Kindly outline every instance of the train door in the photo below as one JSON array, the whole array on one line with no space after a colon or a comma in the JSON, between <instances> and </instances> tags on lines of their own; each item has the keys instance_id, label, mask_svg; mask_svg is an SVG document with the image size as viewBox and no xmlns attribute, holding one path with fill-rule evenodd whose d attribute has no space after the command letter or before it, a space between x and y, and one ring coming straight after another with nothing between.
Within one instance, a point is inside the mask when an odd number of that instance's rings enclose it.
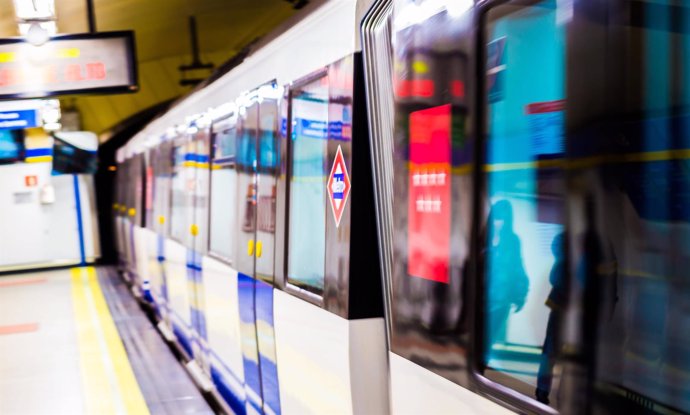
<instances>
[{"instance_id":1,"label":"train door","mask_svg":"<svg viewBox=\"0 0 690 415\"><path fill-rule=\"evenodd\" d=\"M151 277L151 296L158 314L165 325L169 325L167 282L164 263L166 255L165 250L165 241L169 234L171 199L171 189L173 158L173 141L165 140L151 151L150 156L153 177L151 193L153 207L152 216L150 220L154 234L150 242L149 251L149 270Z\"/></svg>"},{"instance_id":2,"label":"train door","mask_svg":"<svg viewBox=\"0 0 690 415\"><path fill-rule=\"evenodd\" d=\"M392 413L501 413L503 408L469 390L474 387L471 374L472 329L476 319L472 313L471 294L472 244L475 191L473 168L475 162L476 134L474 95L476 58L473 2L445 2L398 0L376 12L365 32L367 55L374 58L367 63L369 98L372 103L372 147L377 187L377 209L388 304L390 396ZM379 61L377 57L392 54L392 62ZM393 91L385 90L384 85L392 85Z\"/></svg>"},{"instance_id":3,"label":"train door","mask_svg":"<svg viewBox=\"0 0 690 415\"><path fill-rule=\"evenodd\" d=\"M119 267L123 268L126 256L124 242L124 237L122 225L123 217L123 212L126 210L124 193L125 187L126 165L124 161L119 159L119 155L124 151L122 149L118 151L118 158L116 180L116 202L113 206L113 224L115 231L115 245L117 250Z\"/></svg>"},{"instance_id":4,"label":"train door","mask_svg":"<svg viewBox=\"0 0 690 415\"><path fill-rule=\"evenodd\" d=\"M188 253L190 286L189 291L192 321L195 334L194 351L195 359L201 367L208 371L208 351L206 327L204 308L202 257L207 251L208 245L208 215L209 185L210 129L203 117L194 122L190 128L194 131L191 144L194 152L194 173L193 206L192 222L190 226L191 248Z\"/></svg>"},{"instance_id":5,"label":"train door","mask_svg":"<svg viewBox=\"0 0 690 415\"><path fill-rule=\"evenodd\" d=\"M240 250L237 260L240 311L245 383L247 401L246 408L249 413L255 412L280 413L280 405L273 326L273 291L276 207L276 189L280 158L277 135L279 87L272 83L261 87L246 96L239 110L239 125L237 166L238 173L239 219L238 246Z\"/></svg>"},{"instance_id":6,"label":"train door","mask_svg":"<svg viewBox=\"0 0 690 415\"><path fill-rule=\"evenodd\" d=\"M209 205L208 254L203 256L202 262L203 276L204 318L209 361L205 369L215 385L215 389L234 413L242 414L246 412L245 400L243 347L239 300L239 274L237 270L237 258L246 256L245 246L238 250L239 201L244 199L246 189L238 190L238 135L242 127L238 124L238 115L235 105L227 105L214 121L211 130L212 140Z\"/></svg>"},{"instance_id":7,"label":"train door","mask_svg":"<svg viewBox=\"0 0 690 415\"><path fill-rule=\"evenodd\" d=\"M275 322L281 407L287 413L388 413L386 372L385 336L380 278L375 230L368 139L366 131L366 109L363 101L359 55L355 54L343 58L291 84L287 98L286 131L282 136L285 163L278 187L280 216L281 246L276 255L277 281L283 289L274 291Z\"/></svg>"},{"instance_id":8,"label":"train door","mask_svg":"<svg viewBox=\"0 0 690 415\"><path fill-rule=\"evenodd\" d=\"M145 231L145 227L147 210L146 203L147 197L146 153L138 153L133 158L134 167L132 173L132 186L134 201L134 209L131 226L131 237L132 257L131 272L133 276L132 284L136 295L143 295L148 284L147 261Z\"/></svg>"},{"instance_id":9,"label":"train door","mask_svg":"<svg viewBox=\"0 0 690 415\"><path fill-rule=\"evenodd\" d=\"M188 135L180 135L173 141L173 162L171 192L170 238L166 239L165 250L166 257L165 266L171 327L175 337L181 346L185 354L191 359L194 355L193 347L194 333L190 294L190 287L194 273L191 265L192 261L193 238L191 233L193 224L196 168L194 143Z\"/></svg>"}]
</instances>

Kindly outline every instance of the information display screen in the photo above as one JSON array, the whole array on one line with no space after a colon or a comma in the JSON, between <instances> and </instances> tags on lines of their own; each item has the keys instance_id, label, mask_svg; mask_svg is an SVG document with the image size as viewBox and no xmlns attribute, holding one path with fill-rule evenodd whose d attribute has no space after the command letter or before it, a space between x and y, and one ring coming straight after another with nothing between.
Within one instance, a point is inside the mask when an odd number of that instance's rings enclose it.
<instances>
[{"instance_id":1,"label":"information display screen","mask_svg":"<svg viewBox=\"0 0 690 415\"><path fill-rule=\"evenodd\" d=\"M117 32L102 32L94 34L78 34L53 37L45 45L37 46L27 43L23 38L0 39L0 99L35 98L67 94L98 93L114 93L133 92L138 91L133 31L119 31Z\"/></svg>"},{"instance_id":2,"label":"information display screen","mask_svg":"<svg viewBox=\"0 0 690 415\"><path fill-rule=\"evenodd\" d=\"M410 113L409 119L409 156L410 160L409 175L408 224L408 273L413 276L448 284L449 278L451 209L450 203L451 199L451 141L450 137L451 121L451 105L444 105Z\"/></svg>"},{"instance_id":3,"label":"information display screen","mask_svg":"<svg viewBox=\"0 0 690 415\"><path fill-rule=\"evenodd\" d=\"M24 149L23 138L23 134L21 130L8 130L0 129L0 164L6 163L10 163L21 160Z\"/></svg>"}]
</instances>

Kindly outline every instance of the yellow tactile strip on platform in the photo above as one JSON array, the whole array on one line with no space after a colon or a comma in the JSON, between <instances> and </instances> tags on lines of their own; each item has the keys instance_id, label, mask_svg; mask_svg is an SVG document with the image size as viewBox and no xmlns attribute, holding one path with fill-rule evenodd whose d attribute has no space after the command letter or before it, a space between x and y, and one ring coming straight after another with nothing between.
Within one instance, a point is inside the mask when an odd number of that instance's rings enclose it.
<instances>
[{"instance_id":1,"label":"yellow tactile strip on platform","mask_svg":"<svg viewBox=\"0 0 690 415\"><path fill-rule=\"evenodd\" d=\"M72 292L80 358L80 365L85 408L85 414L125 414L148 415L149 411L131 367L125 350L100 287L95 269L91 267L71 268Z\"/></svg>"}]
</instances>

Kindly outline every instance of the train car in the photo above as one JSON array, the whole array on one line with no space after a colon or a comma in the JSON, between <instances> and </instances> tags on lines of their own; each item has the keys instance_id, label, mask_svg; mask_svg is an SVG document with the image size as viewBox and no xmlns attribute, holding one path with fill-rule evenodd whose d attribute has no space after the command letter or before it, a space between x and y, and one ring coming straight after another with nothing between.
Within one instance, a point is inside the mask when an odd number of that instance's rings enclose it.
<instances>
[{"instance_id":1,"label":"train car","mask_svg":"<svg viewBox=\"0 0 690 415\"><path fill-rule=\"evenodd\" d=\"M386 290L392 413L500 413L485 397L507 409L523 413L688 413L690 409L688 375L688 279L683 275L689 256L682 242L687 236L687 76L689 7L674 2L573 0L569 1L423 1L396 0L377 2L363 22L362 32L382 264Z\"/></svg>"},{"instance_id":2,"label":"train car","mask_svg":"<svg viewBox=\"0 0 690 415\"><path fill-rule=\"evenodd\" d=\"M199 382L222 398L227 410L242 413L640 413L690 413L686 261L687 213L687 60L690 9L675 2L618 0L485 0L381 0L316 2L231 71L189 95L136 136L119 153L121 214L118 240L126 271L143 294L148 290L166 336L180 346Z\"/></svg>"},{"instance_id":3,"label":"train car","mask_svg":"<svg viewBox=\"0 0 690 415\"><path fill-rule=\"evenodd\" d=\"M299 17L265 41L238 66L183 99L138 134L119 151L118 237L122 268L137 291L153 302L163 334L178 346L199 384L218 396L229 413L388 413L385 328L373 199L359 28L367 2L336 1L310 3Z\"/></svg>"}]
</instances>

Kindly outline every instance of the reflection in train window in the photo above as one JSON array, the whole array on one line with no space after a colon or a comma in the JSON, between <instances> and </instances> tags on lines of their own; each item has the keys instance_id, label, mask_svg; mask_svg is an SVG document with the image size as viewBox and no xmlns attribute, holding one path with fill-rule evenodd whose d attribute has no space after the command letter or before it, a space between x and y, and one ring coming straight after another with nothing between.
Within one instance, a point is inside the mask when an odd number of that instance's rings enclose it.
<instances>
[{"instance_id":1,"label":"reflection in train window","mask_svg":"<svg viewBox=\"0 0 690 415\"><path fill-rule=\"evenodd\" d=\"M568 160L595 160L588 163L575 163L568 181L584 184L569 202L570 275L578 295L582 319L581 340L587 353L583 357L595 386L595 405L620 413L690 413L690 279L687 271L690 267L690 177L688 160L690 145L690 77L687 64L690 60L690 8L686 2L656 1L623 1L621 15L631 16L622 29L629 35L617 45L616 56L625 57L606 74L612 91L626 91L620 95L592 89L590 97L614 96L609 119L568 141ZM572 72L578 81L587 80L587 73Z\"/></svg>"},{"instance_id":2,"label":"reflection in train window","mask_svg":"<svg viewBox=\"0 0 690 415\"><path fill-rule=\"evenodd\" d=\"M558 21L557 1L545 0L528 6L504 5L491 9L485 18L487 69L486 74L487 130L485 175L487 219L482 233L483 241L482 260L485 276L484 375L545 403L553 399L554 372L553 363L561 311L565 305L563 237L563 178L560 166L564 151L565 53L565 29Z\"/></svg>"},{"instance_id":3,"label":"reflection in train window","mask_svg":"<svg viewBox=\"0 0 690 415\"><path fill-rule=\"evenodd\" d=\"M321 294L324 286L325 258L325 240L326 186L327 174L325 170L327 163L326 159L328 130L328 77L323 77L302 87L292 90L291 105L291 121L292 129L290 141L289 216L288 282L310 291Z\"/></svg>"},{"instance_id":4,"label":"reflection in train window","mask_svg":"<svg viewBox=\"0 0 690 415\"><path fill-rule=\"evenodd\" d=\"M277 130L278 107L276 101L272 99L264 99L260 105L259 111L260 115L259 120L259 164L258 168L259 172L259 179L257 191L257 229L262 232L275 233L276 217L276 200L277 192L274 178L280 161L280 157ZM268 238L267 234L261 238Z\"/></svg>"},{"instance_id":5,"label":"reflection in train window","mask_svg":"<svg viewBox=\"0 0 690 415\"><path fill-rule=\"evenodd\" d=\"M241 222L241 231L253 238L256 225L256 204L257 196L256 181L254 176L257 166L257 130L259 106L258 102L254 102L249 105L240 109L240 118L237 135L238 139L238 144L237 167L239 174L238 179L242 200L242 207L240 208Z\"/></svg>"},{"instance_id":6,"label":"reflection in train window","mask_svg":"<svg viewBox=\"0 0 690 415\"><path fill-rule=\"evenodd\" d=\"M278 144L278 138L276 133L277 109L275 102L271 101L263 101L266 103L260 107L259 136L259 165L261 170L273 171L277 166L279 161Z\"/></svg>"},{"instance_id":7,"label":"reflection in train window","mask_svg":"<svg viewBox=\"0 0 690 415\"><path fill-rule=\"evenodd\" d=\"M235 257L235 228L237 220L237 172L235 167L237 142L237 129L234 120L232 124L223 124L219 127L213 126L213 148L211 178L210 209L210 222L214 225L210 227L209 244L209 250L213 253L217 254L228 260L232 261Z\"/></svg>"},{"instance_id":8,"label":"reflection in train window","mask_svg":"<svg viewBox=\"0 0 690 415\"><path fill-rule=\"evenodd\" d=\"M472 210L473 180L471 168L475 146L472 118L473 60L473 18L462 13L452 13L435 5L422 22L423 10L434 3L403 0L395 3L393 21L393 79L395 106L393 145L393 224L391 299L392 328L391 349L395 353L464 387L468 384L467 372L468 308L468 282L466 278L469 270Z\"/></svg>"}]
</instances>

